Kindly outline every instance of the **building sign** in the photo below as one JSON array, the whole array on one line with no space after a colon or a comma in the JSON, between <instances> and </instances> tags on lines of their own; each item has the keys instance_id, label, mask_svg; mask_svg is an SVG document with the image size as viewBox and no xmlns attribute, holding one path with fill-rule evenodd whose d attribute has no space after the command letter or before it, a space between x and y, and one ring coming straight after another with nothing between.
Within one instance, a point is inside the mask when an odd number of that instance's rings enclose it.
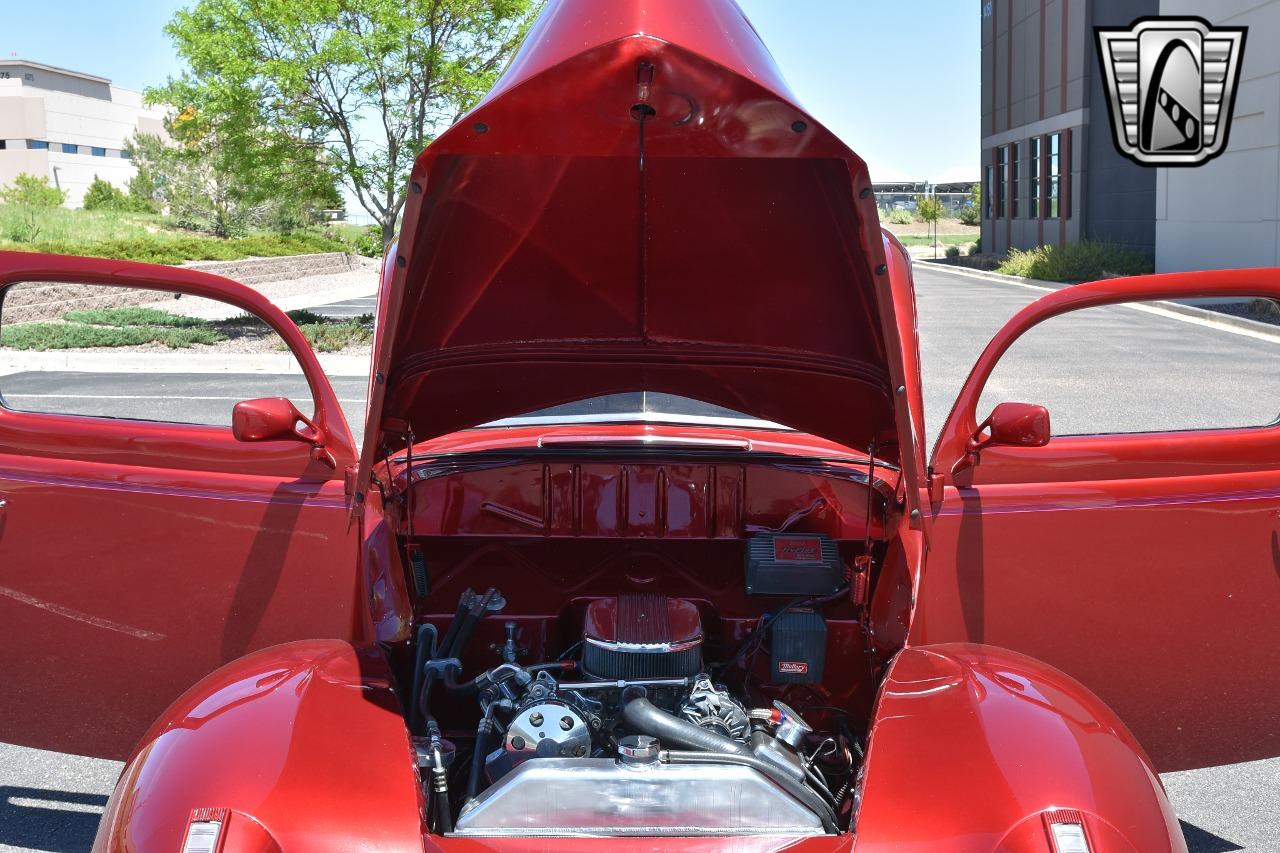
<instances>
[{"instance_id":1,"label":"building sign","mask_svg":"<svg viewBox=\"0 0 1280 853\"><path fill-rule=\"evenodd\" d=\"M1107 94L1115 143L1121 154L1144 166L1197 166L1219 155L1226 147L1247 29L1243 27L1214 27L1201 18L1142 18L1127 28L1095 27L1098 55Z\"/></svg>"}]
</instances>

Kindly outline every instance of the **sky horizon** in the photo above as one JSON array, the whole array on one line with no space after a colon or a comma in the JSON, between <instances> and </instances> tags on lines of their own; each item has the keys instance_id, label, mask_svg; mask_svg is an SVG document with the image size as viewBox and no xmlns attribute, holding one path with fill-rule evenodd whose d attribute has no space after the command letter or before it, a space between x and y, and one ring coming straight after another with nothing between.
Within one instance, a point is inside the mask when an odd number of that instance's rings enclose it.
<instances>
[{"instance_id":1,"label":"sky horizon","mask_svg":"<svg viewBox=\"0 0 1280 853\"><path fill-rule=\"evenodd\" d=\"M801 104L863 157L875 182L922 181L938 182L978 181L980 169L980 13L977 5L933 0L889 4L867 0L807 0L803 3L784 3L777 0L737 0L772 53ZM138 90L161 84L183 68L162 28L177 10L192 4L181 0L144 0L121 14L121 7L81 0L64 0L57 10L58 27L46 9L21 3L6 10L6 26L0 36L0 57L24 59L109 78L117 86Z\"/></svg>"}]
</instances>

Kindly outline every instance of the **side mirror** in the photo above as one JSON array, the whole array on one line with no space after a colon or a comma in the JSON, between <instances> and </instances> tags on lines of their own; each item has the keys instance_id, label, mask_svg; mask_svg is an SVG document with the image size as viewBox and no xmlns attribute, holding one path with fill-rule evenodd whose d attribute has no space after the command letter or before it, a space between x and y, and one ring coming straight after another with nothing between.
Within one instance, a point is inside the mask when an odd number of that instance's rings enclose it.
<instances>
[{"instance_id":1,"label":"side mirror","mask_svg":"<svg viewBox=\"0 0 1280 853\"><path fill-rule=\"evenodd\" d=\"M969 449L973 451L989 446L1043 447L1051 440L1050 415L1044 406L1026 403L1006 402L997 405L969 441ZM984 430L988 434L983 437Z\"/></svg>"},{"instance_id":2,"label":"side mirror","mask_svg":"<svg viewBox=\"0 0 1280 853\"><path fill-rule=\"evenodd\" d=\"M310 442L315 437L316 429L309 419L304 416L289 399L281 397L270 397L239 402L234 406L232 416L232 431L236 440L244 442L255 442L288 439ZM299 424L303 425L311 434L298 429Z\"/></svg>"},{"instance_id":3,"label":"side mirror","mask_svg":"<svg viewBox=\"0 0 1280 853\"><path fill-rule=\"evenodd\" d=\"M1047 445L1051 437L1051 425L1049 413L1044 406L1025 403L1008 402L998 404L967 441L967 453L958 460L951 470L953 475L978 464L980 450L988 446L1041 447Z\"/></svg>"},{"instance_id":4,"label":"side mirror","mask_svg":"<svg viewBox=\"0 0 1280 853\"><path fill-rule=\"evenodd\" d=\"M289 399L281 397L270 397L239 402L233 407L232 420L232 431L236 441L249 442L259 442L277 440L294 440L311 446L311 458L336 468L336 461L332 453L324 447L324 438L322 430L300 412Z\"/></svg>"}]
</instances>

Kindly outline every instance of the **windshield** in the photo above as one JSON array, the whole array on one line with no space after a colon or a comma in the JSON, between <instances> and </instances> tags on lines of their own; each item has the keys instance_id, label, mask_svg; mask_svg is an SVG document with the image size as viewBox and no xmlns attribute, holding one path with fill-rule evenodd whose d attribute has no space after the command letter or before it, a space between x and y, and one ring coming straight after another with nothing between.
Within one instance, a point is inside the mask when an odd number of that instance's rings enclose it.
<instances>
[{"instance_id":1,"label":"windshield","mask_svg":"<svg viewBox=\"0 0 1280 853\"><path fill-rule=\"evenodd\" d=\"M630 392L602 396L534 411L529 413L484 424L481 428L504 427L545 424L617 423L637 422L718 425L789 431L788 427L718 406L671 394L648 392Z\"/></svg>"}]
</instances>

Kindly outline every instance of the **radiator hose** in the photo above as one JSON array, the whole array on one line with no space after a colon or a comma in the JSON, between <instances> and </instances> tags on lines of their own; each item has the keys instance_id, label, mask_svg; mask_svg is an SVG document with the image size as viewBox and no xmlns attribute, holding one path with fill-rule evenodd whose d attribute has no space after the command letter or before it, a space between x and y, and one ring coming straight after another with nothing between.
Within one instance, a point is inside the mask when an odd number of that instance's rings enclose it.
<instances>
[{"instance_id":1,"label":"radiator hose","mask_svg":"<svg viewBox=\"0 0 1280 853\"><path fill-rule=\"evenodd\" d=\"M637 731L655 737L664 744L674 744L691 749L713 753L734 754L754 759L754 754L748 746L673 715L657 707L646 698L646 692L643 687L634 686L626 689L622 694L624 720Z\"/></svg>"},{"instance_id":2,"label":"radiator hose","mask_svg":"<svg viewBox=\"0 0 1280 853\"><path fill-rule=\"evenodd\" d=\"M664 743L674 743L694 751L686 752L663 750L660 760L670 763L703 764L722 762L749 766L763 774L812 810L821 820L825 829L830 832L838 832L834 811L818 793L783 773L780 768L757 757L748 746L677 717L657 707L646 698L644 687L632 686L623 691L623 718L631 727Z\"/></svg>"}]
</instances>

